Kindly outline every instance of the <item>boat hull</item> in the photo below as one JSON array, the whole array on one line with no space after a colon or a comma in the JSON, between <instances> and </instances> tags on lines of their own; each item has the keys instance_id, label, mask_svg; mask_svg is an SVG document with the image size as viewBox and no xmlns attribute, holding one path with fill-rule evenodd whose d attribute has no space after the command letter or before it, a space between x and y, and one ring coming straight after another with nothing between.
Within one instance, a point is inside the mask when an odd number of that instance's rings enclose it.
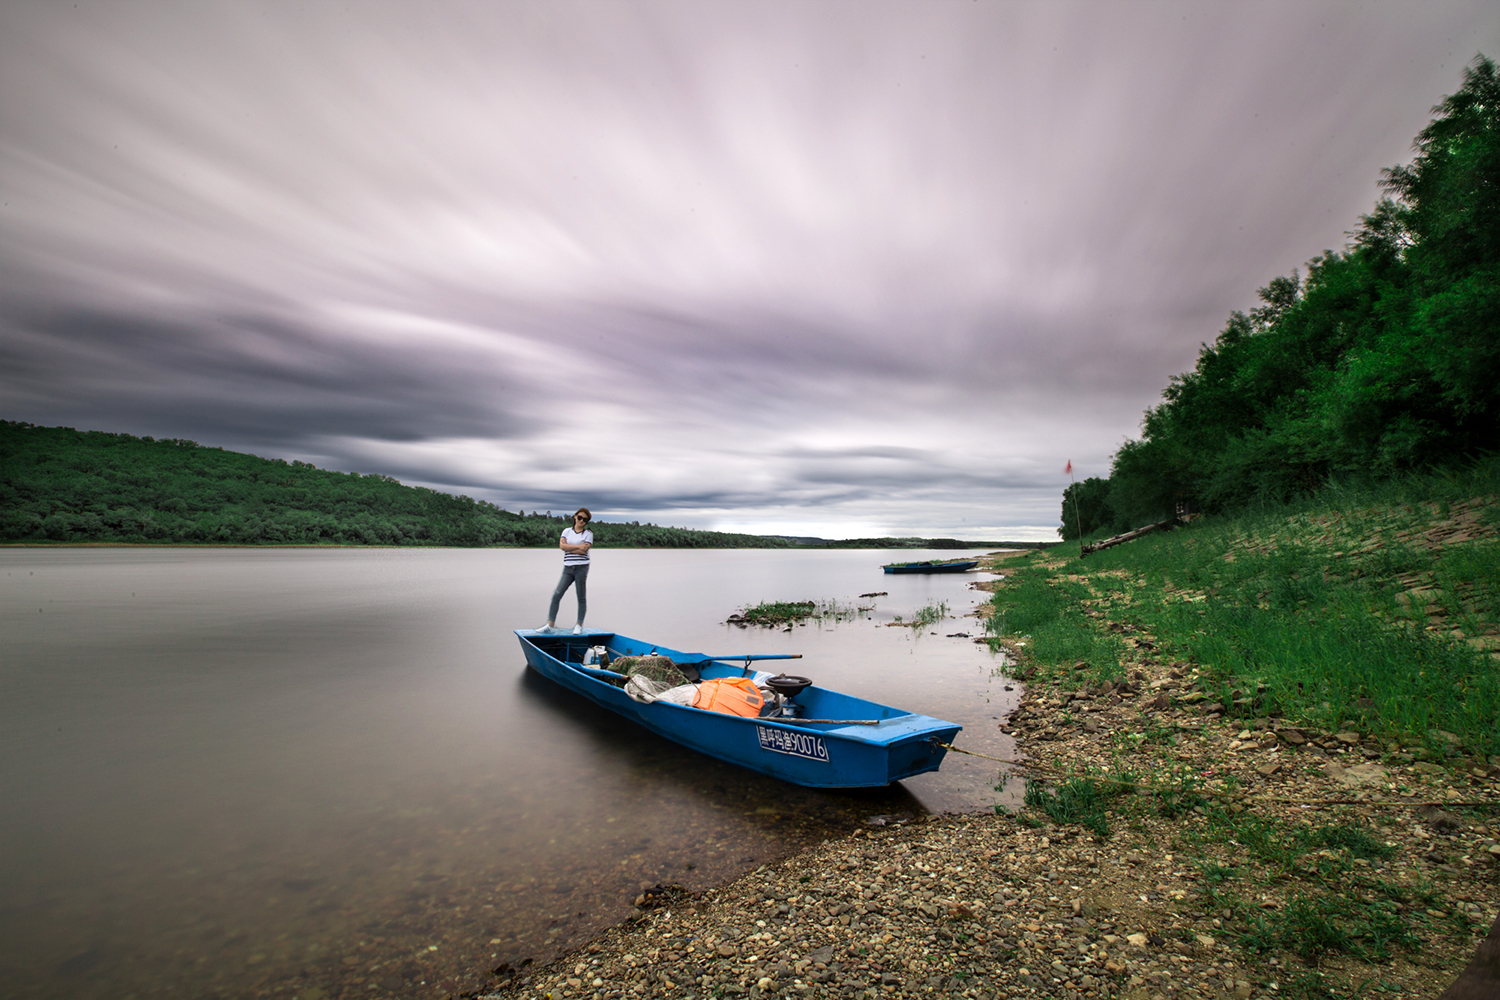
<instances>
[{"instance_id":1,"label":"boat hull","mask_svg":"<svg viewBox=\"0 0 1500 1000\"><path fill-rule=\"evenodd\" d=\"M742 667L604 632L587 631L579 635L516 631L529 666L540 674L662 736L711 757L802 786L825 788L878 787L918 774L937 770L961 726L813 686L792 698L807 719L863 720L873 725L828 724L789 719L749 718L682 706L666 702L638 703L610 680L618 675L581 664L588 647L605 644L614 656L656 652L677 662L695 664L704 678L742 676Z\"/></svg>"},{"instance_id":2,"label":"boat hull","mask_svg":"<svg viewBox=\"0 0 1500 1000\"><path fill-rule=\"evenodd\" d=\"M890 564L883 566L884 572L888 574L905 574L920 573L924 574L939 573L952 573L965 572L978 566L978 560L942 563L922 563Z\"/></svg>"}]
</instances>

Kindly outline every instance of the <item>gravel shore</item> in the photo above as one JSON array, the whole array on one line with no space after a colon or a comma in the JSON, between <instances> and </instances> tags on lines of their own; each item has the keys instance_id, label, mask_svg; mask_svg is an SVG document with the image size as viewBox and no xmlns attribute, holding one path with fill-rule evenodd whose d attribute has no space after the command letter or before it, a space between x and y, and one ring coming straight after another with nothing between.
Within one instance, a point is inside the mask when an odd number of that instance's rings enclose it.
<instances>
[{"instance_id":1,"label":"gravel shore","mask_svg":"<svg viewBox=\"0 0 1500 1000\"><path fill-rule=\"evenodd\" d=\"M1055 823L1040 807L1009 815L928 816L907 824L876 816L868 828L697 895L666 886L642 894L635 917L544 968L496 969L497 985L481 996L595 1000L708 996L1173 998L1324 997L1434 997L1456 977L1500 908L1500 761L1370 744L1355 733L1326 733L1282 726L1277 719L1228 720L1196 690L1193 666L1156 660L1151 636L1135 635L1126 681L1102 688L1070 689L1066 681L1031 684L1026 699L1006 723L1034 774L1056 778L1130 771L1138 780L1112 803L1107 824ZM1373 919L1409 934L1403 946L1341 945L1318 920L1325 906L1372 906ZM1262 863L1243 837L1303 837L1284 874L1255 878Z\"/></svg>"}]
</instances>

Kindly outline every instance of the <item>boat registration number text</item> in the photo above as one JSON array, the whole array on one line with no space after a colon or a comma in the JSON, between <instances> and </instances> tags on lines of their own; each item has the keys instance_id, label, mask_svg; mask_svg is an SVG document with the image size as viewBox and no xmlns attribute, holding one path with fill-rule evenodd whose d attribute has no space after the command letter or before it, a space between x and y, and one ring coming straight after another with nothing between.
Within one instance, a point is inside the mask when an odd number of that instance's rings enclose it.
<instances>
[{"instance_id":1,"label":"boat registration number text","mask_svg":"<svg viewBox=\"0 0 1500 1000\"><path fill-rule=\"evenodd\" d=\"M757 726L760 748L777 752L825 762L829 762L829 754L823 738L810 734Z\"/></svg>"}]
</instances>

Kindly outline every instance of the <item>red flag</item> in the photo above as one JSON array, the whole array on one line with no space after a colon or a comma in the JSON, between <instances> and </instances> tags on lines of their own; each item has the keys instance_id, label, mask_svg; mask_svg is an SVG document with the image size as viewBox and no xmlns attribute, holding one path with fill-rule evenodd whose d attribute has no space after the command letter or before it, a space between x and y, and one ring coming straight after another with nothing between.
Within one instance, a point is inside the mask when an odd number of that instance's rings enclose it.
<instances>
[{"instance_id":1,"label":"red flag","mask_svg":"<svg viewBox=\"0 0 1500 1000\"><path fill-rule=\"evenodd\" d=\"M1065 473L1071 475L1072 473L1072 469L1071 460L1068 460L1065 470Z\"/></svg>"}]
</instances>

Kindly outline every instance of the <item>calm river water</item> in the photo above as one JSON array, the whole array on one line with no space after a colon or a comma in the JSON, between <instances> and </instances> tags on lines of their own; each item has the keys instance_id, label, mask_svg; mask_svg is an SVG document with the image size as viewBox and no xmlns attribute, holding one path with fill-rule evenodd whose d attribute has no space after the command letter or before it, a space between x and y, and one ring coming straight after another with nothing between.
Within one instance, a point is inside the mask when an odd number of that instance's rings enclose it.
<instances>
[{"instance_id":1,"label":"calm river water","mask_svg":"<svg viewBox=\"0 0 1500 1000\"><path fill-rule=\"evenodd\" d=\"M1015 795L995 792L998 764L950 753L941 770L874 793L804 791L698 756L595 707L527 671L513 629L540 625L561 561L555 550L0 548L0 994L10 997L426 997L479 987L500 962L541 961L627 914L642 887L673 882L700 889L881 815L984 810ZM976 576L884 576L886 551L597 550L591 571L589 624L694 652L803 652L795 669L821 684L964 724L959 746L1008 757L1012 746L996 725L1019 697L986 647L946 633L982 631L973 618L952 617L920 635L884 624L940 599L961 617L984 596L967 587ZM868 591L887 591L866 618L778 631L723 625L730 612L763 600L855 599ZM571 624L571 593L559 619Z\"/></svg>"}]
</instances>

